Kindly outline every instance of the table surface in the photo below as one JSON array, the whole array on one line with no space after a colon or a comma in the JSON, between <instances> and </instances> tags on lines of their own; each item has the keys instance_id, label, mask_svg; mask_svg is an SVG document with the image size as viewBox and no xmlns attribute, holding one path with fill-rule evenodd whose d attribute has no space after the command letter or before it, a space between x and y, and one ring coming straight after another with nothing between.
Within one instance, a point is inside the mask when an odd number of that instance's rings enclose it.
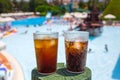
<instances>
[{"instance_id":1,"label":"table surface","mask_svg":"<svg viewBox=\"0 0 120 80\"><path fill-rule=\"evenodd\" d=\"M38 73L36 68L33 69L31 75L32 73L32 80L91 80L91 70L87 67L85 68L85 72L80 74L81 73L77 74L79 73L73 73L75 74L67 72L65 67L64 63L58 63L57 65L57 69L56 73L49 75L43 75Z\"/></svg>"}]
</instances>

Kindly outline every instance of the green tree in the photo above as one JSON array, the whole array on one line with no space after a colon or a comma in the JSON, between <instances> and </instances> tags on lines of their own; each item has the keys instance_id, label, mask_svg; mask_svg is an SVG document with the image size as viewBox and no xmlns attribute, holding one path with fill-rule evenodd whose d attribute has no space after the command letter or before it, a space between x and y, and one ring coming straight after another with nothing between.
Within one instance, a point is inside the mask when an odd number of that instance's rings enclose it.
<instances>
[{"instance_id":1,"label":"green tree","mask_svg":"<svg viewBox=\"0 0 120 80\"><path fill-rule=\"evenodd\" d=\"M82 1L84 0L80 0L79 4L78 4L80 8L83 8L87 5Z\"/></svg>"},{"instance_id":2,"label":"green tree","mask_svg":"<svg viewBox=\"0 0 120 80\"><path fill-rule=\"evenodd\" d=\"M111 0L104 0L104 8L106 8L110 1Z\"/></svg>"},{"instance_id":3,"label":"green tree","mask_svg":"<svg viewBox=\"0 0 120 80\"><path fill-rule=\"evenodd\" d=\"M104 8L104 2L102 2L99 0L89 0L88 3L88 9L91 10L95 7L99 10L102 11Z\"/></svg>"},{"instance_id":4,"label":"green tree","mask_svg":"<svg viewBox=\"0 0 120 80\"><path fill-rule=\"evenodd\" d=\"M99 8L100 12L103 12L105 8L105 6L104 2L99 2Z\"/></svg>"},{"instance_id":5,"label":"green tree","mask_svg":"<svg viewBox=\"0 0 120 80\"><path fill-rule=\"evenodd\" d=\"M28 2L27 2L23 0L21 0L19 3L19 9L22 11L28 11L29 7Z\"/></svg>"},{"instance_id":6,"label":"green tree","mask_svg":"<svg viewBox=\"0 0 120 80\"><path fill-rule=\"evenodd\" d=\"M35 12L35 0L30 0L29 3L29 11L34 12Z\"/></svg>"},{"instance_id":7,"label":"green tree","mask_svg":"<svg viewBox=\"0 0 120 80\"><path fill-rule=\"evenodd\" d=\"M116 20L120 20L120 0L111 0L107 7L106 8L103 13L102 19L104 19L104 16L108 14L112 14L116 16Z\"/></svg>"},{"instance_id":8,"label":"green tree","mask_svg":"<svg viewBox=\"0 0 120 80\"><path fill-rule=\"evenodd\" d=\"M37 11L41 13L41 16L45 16L49 10L51 12L52 14L53 15L58 15L62 14L63 11L60 10L62 9L55 5L40 5L36 8L36 12Z\"/></svg>"},{"instance_id":9,"label":"green tree","mask_svg":"<svg viewBox=\"0 0 120 80\"><path fill-rule=\"evenodd\" d=\"M17 0L14 0L12 1L13 5L14 11L17 11L19 7L18 4Z\"/></svg>"},{"instance_id":10,"label":"green tree","mask_svg":"<svg viewBox=\"0 0 120 80\"><path fill-rule=\"evenodd\" d=\"M92 10L92 1L94 0L89 0L88 3L88 9L91 10Z\"/></svg>"},{"instance_id":11,"label":"green tree","mask_svg":"<svg viewBox=\"0 0 120 80\"><path fill-rule=\"evenodd\" d=\"M47 5L49 4L45 1L47 0L30 0L29 5L29 10L33 12L35 12L35 8L39 6L40 5Z\"/></svg>"},{"instance_id":12,"label":"green tree","mask_svg":"<svg viewBox=\"0 0 120 80\"><path fill-rule=\"evenodd\" d=\"M19 5L19 10L22 10L23 8L23 4L25 3L24 0L20 0Z\"/></svg>"},{"instance_id":13,"label":"green tree","mask_svg":"<svg viewBox=\"0 0 120 80\"><path fill-rule=\"evenodd\" d=\"M41 5L47 5L49 4L45 1L47 0L35 0L35 2L36 6Z\"/></svg>"},{"instance_id":14,"label":"green tree","mask_svg":"<svg viewBox=\"0 0 120 80\"><path fill-rule=\"evenodd\" d=\"M8 12L12 11L12 5L10 1L11 0L0 0L0 13L5 12L5 13Z\"/></svg>"}]
</instances>

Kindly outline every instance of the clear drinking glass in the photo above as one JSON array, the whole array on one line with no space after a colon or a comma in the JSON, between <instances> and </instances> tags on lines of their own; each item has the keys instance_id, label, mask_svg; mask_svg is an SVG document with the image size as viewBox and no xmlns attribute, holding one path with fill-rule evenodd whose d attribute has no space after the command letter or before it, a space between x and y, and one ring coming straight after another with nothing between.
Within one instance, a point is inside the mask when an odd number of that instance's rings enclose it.
<instances>
[{"instance_id":1,"label":"clear drinking glass","mask_svg":"<svg viewBox=\"0 0 120 80\"><path fill-rule=\"evenodd\" d=\"M34 38L34 43L36 58L37 66L37 70L39 73L46 74L50 74L55 72L56 70L57 58L58 44L58 32L38 32L33 34Z\"/></svg>"},{"instance_id":2,"label":"clear drinking glass","mask_svg":"<svg viewBox=\"0 0 120 80\"><path fill-rule=\"evenodd\" d=\"M88 45L88 41L89 33L86 31L66 31L65 33L64 31L65 40L65 44L66 58L66 63L67 71L74 73L80 73L84 72L86 64L87 50Z\"/></svg>"}]
</instances>

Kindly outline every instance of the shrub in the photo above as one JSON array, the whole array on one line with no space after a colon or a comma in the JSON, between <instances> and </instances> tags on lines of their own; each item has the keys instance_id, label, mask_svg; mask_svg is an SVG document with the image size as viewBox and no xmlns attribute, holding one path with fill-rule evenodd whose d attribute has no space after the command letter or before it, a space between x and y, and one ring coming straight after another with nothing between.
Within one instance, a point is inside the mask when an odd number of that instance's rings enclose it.
<instances>
[{"instance_id":1,"label":"shrub","mask_svg":"<svg viewBox=\"0 0 120 80\"><path fill-rule=\"evenodd\" d=\"M36 11L41 13L42 16L45 16L46 15L48 11L52 12L52 15L58 15L62 13L61 8L58 8L60 7L53 5L55 6L47 5L39 5L36 9Z\"/></svg>"},{"instance_id":2,"label":"shrub","mask_svg":"<svg viewBox=\"0 0 120 80\"><path fill-rule=\"evenodd\" d=\"M51 8L47 5L40 5L42 6L38 6L36 9L36 11L41 12L39 13L43 16L45 16L48 11L50 11Z\"/></svg>"},{"instance_id":3,"label":"shrub","mask_svg":"<svg viewBox=\"0 0 120 80\"><path fill-rule=\"evenodd\" d=\"M62 9L57 6L52 6L51 9L52 14L55 15L59 15L63 13L62 10Z\"/></svg>"}]
</instances>

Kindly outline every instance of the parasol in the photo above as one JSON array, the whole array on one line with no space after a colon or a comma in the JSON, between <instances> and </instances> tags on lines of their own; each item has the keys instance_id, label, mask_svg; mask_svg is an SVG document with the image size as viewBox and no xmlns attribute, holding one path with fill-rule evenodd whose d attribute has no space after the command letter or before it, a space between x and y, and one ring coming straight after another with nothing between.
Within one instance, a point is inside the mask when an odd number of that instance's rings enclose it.
<instances>
[{"instance_id":1,"label":"parasol","mask_svg":"<svg viewBox=\"0 0 120 80\"><path fill-rule=\"evenodd\" d=\"M112 14L108 14L104 16L104 18L109 19L115 19L116 17L116 16Z\"/></svg>"}]
</instances>

